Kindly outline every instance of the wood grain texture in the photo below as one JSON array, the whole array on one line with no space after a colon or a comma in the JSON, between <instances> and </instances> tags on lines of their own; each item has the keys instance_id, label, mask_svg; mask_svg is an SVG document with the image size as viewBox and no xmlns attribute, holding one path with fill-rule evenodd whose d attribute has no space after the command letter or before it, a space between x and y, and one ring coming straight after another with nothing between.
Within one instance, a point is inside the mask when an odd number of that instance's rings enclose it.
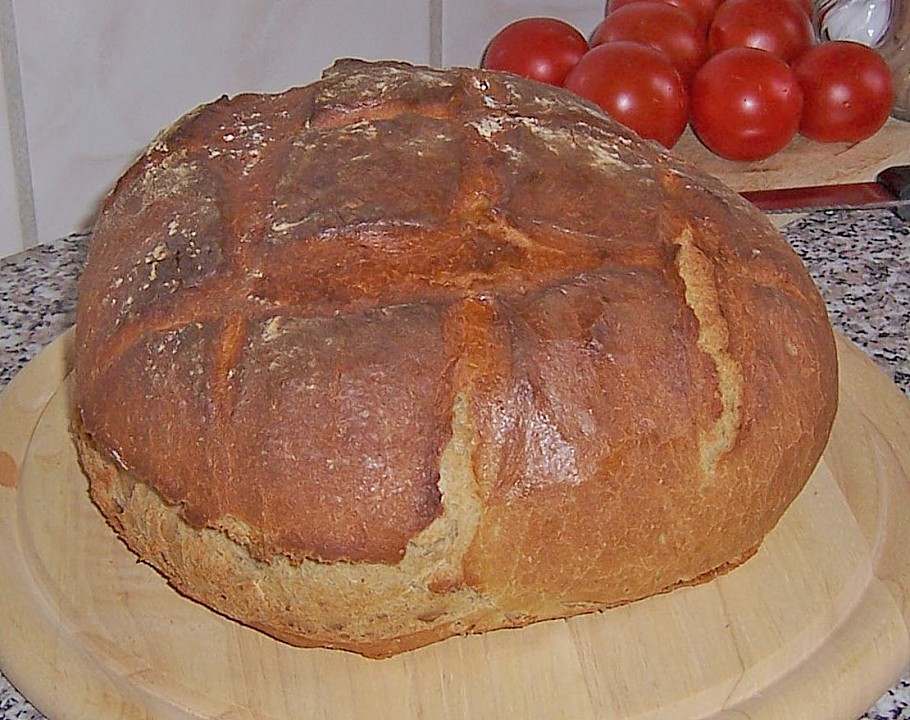
<instances>
[{"instance_id":1,"label":"wood grain texture","mask_svg":"<svg viewBox=\"0 0 910 720\"><path fill-rule=\"evenodd\" d=\"M65 335L36 358L0 396L0 448L19 468L16 484L0 487L0 648L4 673L50 718L218 718L222 720L290 718L665 718L853 720L890 685L910 658L910 568L902 556L910 537L910 403L860 351L840 338L841 409L825 456L806 488L752 561L716 580L603 613L447 641L380 662L338 651L294 649L225 619L175 593L116 539L90 501L67 434L71 388L68 380L70 335Z\"/></svg>"}]
</instances>

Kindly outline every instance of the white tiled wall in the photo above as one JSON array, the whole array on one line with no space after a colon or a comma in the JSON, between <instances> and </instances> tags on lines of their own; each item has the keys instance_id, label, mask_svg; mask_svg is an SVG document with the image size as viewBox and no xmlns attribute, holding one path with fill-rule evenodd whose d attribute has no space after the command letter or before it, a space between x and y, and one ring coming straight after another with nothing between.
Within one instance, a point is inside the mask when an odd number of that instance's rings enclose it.
<instances>
[{"instance_id":1,"label":"white tiled wall","mask_svg":"<svg viewBox=\"0 0 910 720\"><path fill-rule=\"evenodd\" d=\"M488 39L506 22L529 15L561 16L588 33L603 13L603 0L566 0L556 3L537 0L253 0L0 0L0 38L8 52L2 78L15 80L0 87L0 256L5 256L34 241L42 242L90 227L99 199L159 129L196 105L226 93L279 90L311 81L337 57L388 58L443 65L476 65Z\"/></svg>"},{"instance_id":2,"label":"white tiled wall","mask_svg":"<svg viewBox=\"0 0 910 720\"><path fill-rule=\"evenodd\" d=\"M10 133L9 120L10 111L5 92L0 97L0 227L4 235L0 239L0 255L22 245L24 241L21 235L18 201L17 185L13 157L13 146ZM5 84L2 72L2 57L0 57L0 90L4 89Z\"/></svg>"},{"instance_id":3,"label":"white tiled wall","mask_svg":"<svg viewBox=\"0 0 910 720\"><path fill-rule=\"evenodd\" d=\"M22 136L24 126L18 70L18 56L15 33L0 33L0 257L34 242L36 236L27 151L27 144ZM0 28L13 27L13 18L11 0L0 0Z\"/></svg>"}]
</instances>

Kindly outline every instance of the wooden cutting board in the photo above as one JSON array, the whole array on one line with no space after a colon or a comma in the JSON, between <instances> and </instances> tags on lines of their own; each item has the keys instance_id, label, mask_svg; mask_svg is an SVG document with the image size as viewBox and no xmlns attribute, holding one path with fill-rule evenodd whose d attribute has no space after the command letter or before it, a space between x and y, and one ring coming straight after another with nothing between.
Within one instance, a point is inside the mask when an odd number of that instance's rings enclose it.
<instances>
[{"instance_id":1,"label":"wooden cutting board","mask_svg":"<svg viewBox=\"0 0 910 720\"><path fill-rule=\"evenodd\" d=\"M705 171L719 178L738 191L809 185L866 181L872 180L879 171L891 165L910 164L910 123L890 117L883 127L873 136L859 143L822 143L811 141L798 135L782 150L763 160L751 162L736 162L725 160L707 151L688 128L673 149L674 153L692 162Z\"/></svg>"},{"instance_id":2,"label":"wooden cutting board","mask_svg":"<svg viewBox=\"0 0 910 720\"><path fill-rule=\"evenodd\" d=\"M444 642L381 662L342 652L291 648L228 620L178 595L116 539L92 504L69 441L71 342L69 333L45 350L16 377L0 397L0 657L8 678L49 717L106 720L150 718L244 720L289 718L502 719L715 719L854 720L892 684L910 659L910 561L910 403L861 351L840 338L841 405L829 446L812 479L754 558L722 578L603 613Z\"/></svg>"},{"instance_id":3,"label":"wooden cutting board","mask_svg":"<svg viewBox=\"0 0 910 720\"><path fill-rule=\"evenodd\" d=\"M673 149L674 153L693 163L701 169L719 178L738 191L870 181L883 169L893 165L910 164L910 123L890 117L883 127L873 136L859 143L818 143L797 135L785 148L766 159L750 162L732 162L714 155L701 144L688 128ZM799 213L769 215L769 219L779 228L799 217Z\"/></svg>"}]
</instances>

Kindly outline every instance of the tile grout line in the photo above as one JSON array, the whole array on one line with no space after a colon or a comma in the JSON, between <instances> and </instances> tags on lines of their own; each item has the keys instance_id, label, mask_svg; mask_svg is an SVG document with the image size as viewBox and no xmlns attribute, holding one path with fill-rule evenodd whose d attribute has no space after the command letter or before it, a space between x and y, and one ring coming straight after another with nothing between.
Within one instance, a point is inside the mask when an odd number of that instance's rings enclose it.
<instances>
[{"instance_id":1,"label":"tile grout line","mask_svg":"<svg viewBox=\"0 0 910 720\"><path fill-rule=\"evenodd\" d=\"M0 72L2 72L2 84L6 97L6 102L13 169L17 198L19 226L24 249L37 244L37 225L27 135L15 20L12 0L0 0Z\"/></svg>"},{"instance_id":2,"label":"tile grout line","mask_svg":"<svg viewBox=\"0 0 910 720\"><path fill-rule=\"evenodd\" d=\"M429 0L429 61L431 66L436 67L442 67L443 49L443 0Z\"/></svg>"}]
</instances>

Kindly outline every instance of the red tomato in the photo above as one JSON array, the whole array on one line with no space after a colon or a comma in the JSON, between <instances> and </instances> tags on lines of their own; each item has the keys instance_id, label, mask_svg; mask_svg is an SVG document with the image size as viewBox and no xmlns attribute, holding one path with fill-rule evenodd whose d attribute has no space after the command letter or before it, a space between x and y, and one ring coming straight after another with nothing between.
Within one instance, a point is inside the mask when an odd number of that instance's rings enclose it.
<instances>
[{"instance_id":1,"label":"red tomato","mask_svg":"<svg viewBox=\"0 0 910 720\"><path fill-rule=\"evenodd\" d=\"M674 65L687 86L696 71L707 58L707 46L705 37L692 16L679 8L668 4L653 2L638 2L620 8L610 13L595 30L590 41L592 47L607 42L622 40L639 42L663 52Z\"/></svg>"},{"instance_id":2,"label":"red tomato","mask_svg":"<svg viewBox=\"0 0 910 720\"><path fill-rule=\"evenodd\" d=\"M497 33L486 48L481 64L483 68L508 71L524 77L555 85L561 85L566 75L589 49L587 41L579 31L564 21L552 18L526 18L511 23Z\"/></svg>"},{"instance_id":3,"label":"red tomato","mask_svg":"<svg viewBox=\"0 0 910 720\"><path fill-rule=\"evenodd\" d=\"M814 39L814 32L810 19L795 0L727 0L718 8L708 33L709 50L713 54L732 47L750 47L765 50L777 55L787 62L792 61L810 47Z\"/></svg>"},{"instance_id":4,"label":"red tomato","mask_svg":"<svg viewBox=\"0 0 910 720\"><path fill-rule=\"evenodd\" d=\"M867 46L855 42L831 41L816 45L801 56L793 67L804 94L805 102L799 130L805 137L822 142L857 142L874 134L886 121L892 109L894 98L893 80L888 66L879 54Z\"/></svg>"},{"instance_id":5,"label":"red tomato","mask_svg":"<svg viewBox=\"0 0 910 720\"><path fill-rule=\"evenodd\" d=\"M567 76L564 85L568 89L594 102L615 119L644 138L653 139L668 147L674 145L685 128L688 120L688 103L686 89L679 74L665 55L651 47L630 41L617 41L603 44L589 51Z\"/></svg>"},{"instance_id":6,"label":"red tomato","mask_svg":"<svg viewBox=\"0 0 910 720\"><path fill-rule=\"evenodd\" d=\"M752 48L733 48L721 52L708 60L695 75L690 89L692 126L699 139L713 152L727 159L740 161L757 160L771 155L785 146L797 132L803 103L803 96L795 74L783 60L768 52Z\"/></svg>"},{"instance_id":7,"label":"red tomato","mask_svg":"<svg viewBox=\"0 0 910 720\"><path fill-rule=\"evenodd\" d=\"M641 2L659 2L675 6L691 14L699 25L706 33L718 8L723 0L609 0L605 9L605 15L629 4Z\"/></svg>"}]
</instances>

